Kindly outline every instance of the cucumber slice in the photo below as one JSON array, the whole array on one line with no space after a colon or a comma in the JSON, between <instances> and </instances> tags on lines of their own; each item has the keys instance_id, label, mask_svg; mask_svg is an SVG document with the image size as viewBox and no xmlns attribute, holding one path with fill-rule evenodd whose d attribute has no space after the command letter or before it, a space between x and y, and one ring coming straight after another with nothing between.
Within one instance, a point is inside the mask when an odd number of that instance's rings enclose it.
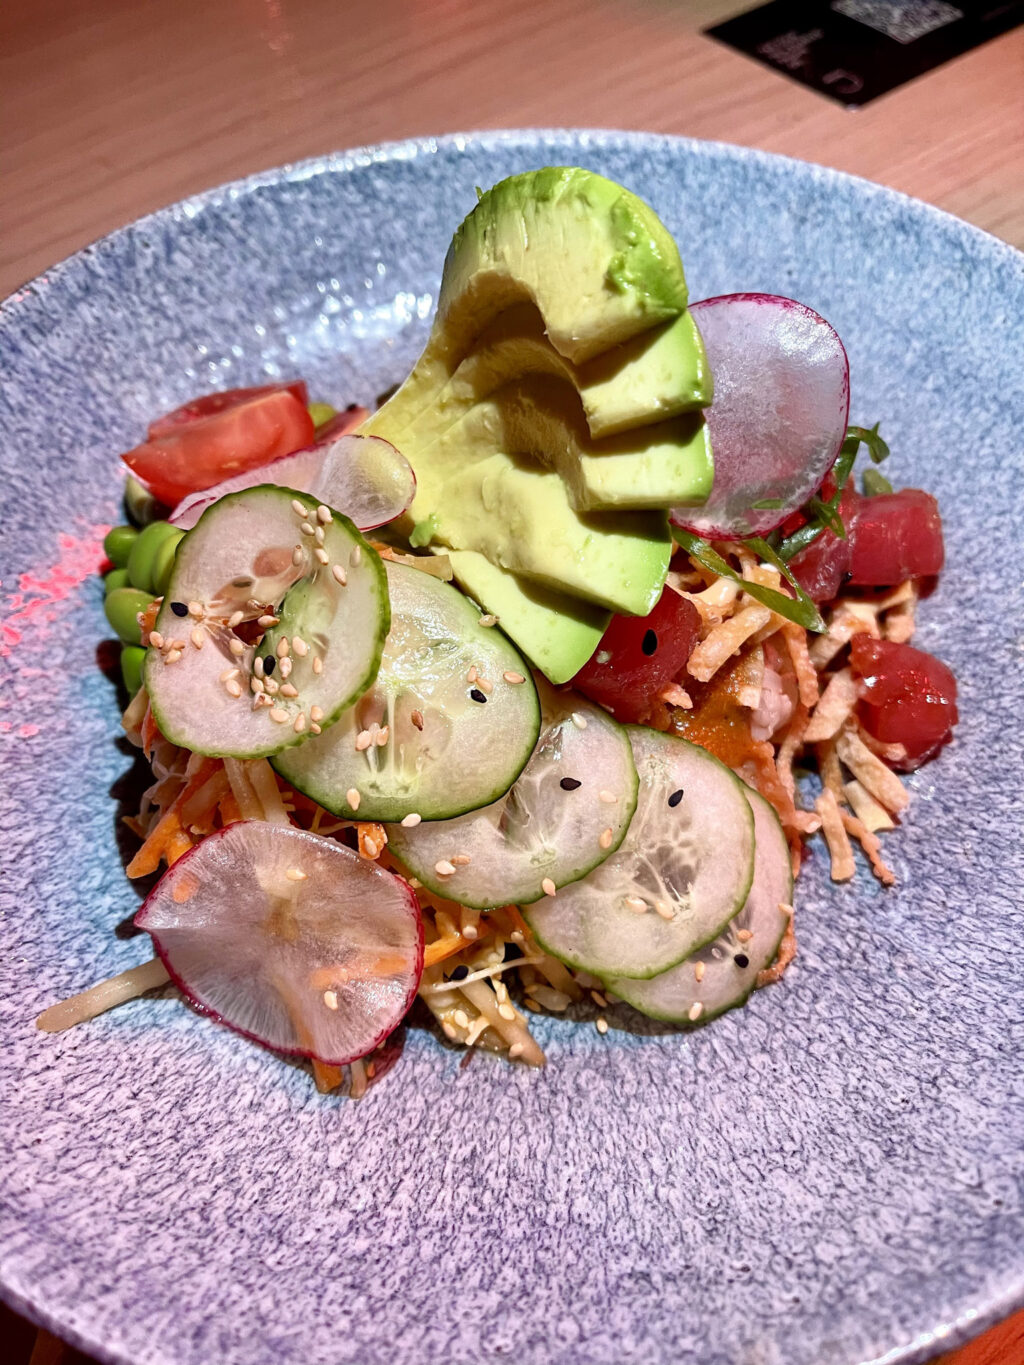
<instances>
[{"instance_id":1,"label":"cucumber slice","mask_svg":"<svg viewBox=\"0 0 1024 1365\"><path fill-rule=\"evenodd\" d=\"M248 758L266 756L305 741L317 726L327 727L375 678L390 620L387 583L380 559L347 518L335 512L318 517L315 500L294 490L265 485L227 496L210 507L177 547L175 566L154 628L161 647L148 649L144 676L155 719L165 738L208 756ZM269 614L280 623L264 634L258 621Z\"/></svg>"},{"instance_id":2,"label":"cucumber slice","mask_svg":"<svg viewBox=\"0 0 1024 1365\"><path fill-rule=\"evenodd\" d=\"M541 737L530 759L512 788L499 801L453 820L434 821L407 828L399 824L388 826L390 851L430 890L471 907L486 908L513 902L532 901L544 895L543 883L548 880L557 888L580 879L612 853L622 841L636 807L638 780L629 740L624 728L598 707L572 694L558 694L545 687L541 693L543 712Z\"/></svg>"},{"instance_id":3,"label":"cucumber slice","mask_svg":"<svg viewBox=\"0 0 1024 1365\"><path fill-rule=\"evenodd\" d=\"M637 726L627 727L640 782L640 793L636 812L619 850L581 880L523 910L540 945L567 964L601 977L650 978L671 968L716 936L745 903L751 884L754 860L753 816L740 780L706 751L682 739Z\"/></svg>"},{"instance_id":4,"label":"cucumber slice","mask_svg":"<svg viewBox=\"0 0 1024 1365\"><path fill-rule=\"evenodd\" d=\"M743 1004L755 986L758 973L774 960L788 921L788 913L779 907L791 903L793 884L789 848L773 806L749 788L745 792L754 816L756 848L753 883L744 907L719 936L681 964L649 980L614 978L607 981L610 990L641 1012L654 1018L675 1022L706 1022L727 1010ZM698 964L702 964L701 979L697 979Z\"/></svg>"},{"instance_id":5,"label":"cucumber slice","mask_svg":"<svg viewBox=\"0 0 1024 1365\"><path fill-rule=\"evenodd\" d=\"M291 785L340 817L396 822L413 813L427 819L445 819L489 803L508 790L526 763L539 733L540 706L526 663L499 629L479 625L479 611L455 588L410 566L386 563L393 621L373 687L322 736L274 759L276 769Z\"/></svg>"}]
</instances>

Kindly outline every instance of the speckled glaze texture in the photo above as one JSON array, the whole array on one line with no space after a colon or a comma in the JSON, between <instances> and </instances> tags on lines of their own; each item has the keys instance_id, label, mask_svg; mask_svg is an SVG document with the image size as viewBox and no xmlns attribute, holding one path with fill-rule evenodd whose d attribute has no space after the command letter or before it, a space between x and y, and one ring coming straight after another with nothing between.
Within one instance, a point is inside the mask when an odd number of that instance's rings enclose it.
<instances>
[{"instance_id":1,"label":"speckled glaze texture","mask_svg":"<svg viewBox=\"0 0 1024 1365\"><path fill-rule=\"evenodd\" d=\"M187 201L116 233L27 286L0 309L4 674L0 691L2 838L0 893L0 1286L7 1300L108 1361L147 1365L834 1365L924 1361L1024 1300L1020 676L1024 286L1021 256L929 207L834 173L735 148L632 135L529 132L402 144L284 169ZM144 958L147 943L114 932L137 905L115 842L117 792L132 761L118 741L116 691L94 662L103 627L97 540L118 509L117 451L138 441L147 418L202 390L301 372L319 397L367 403L406 372L425 334L445 247L480 186L527 167L563 162L593 167L648 197L680 240L694 299L742 289L792 294L829 318L851 353L853 421L883 423L895 481L930 487L946 514L948 570L921 612L920 643L949 661L961 682L957 743L910 780L914 804L887 846L899 884L884 894L863 869L853 885L832 888L818 847L798 885L799 964L746 1008L689 1035L613 1013L606 1038L590 1022L546 1021L540 1031L551 1062L542 1074L477 1057L467 1066L431 1032L411 1026L401 1062L361 1105L317 1095L306 1072L195 1016L175 997L139 1001L65 1036L40 1036L32 1021L42 1006Z\"/></svg>"}]
</instances>

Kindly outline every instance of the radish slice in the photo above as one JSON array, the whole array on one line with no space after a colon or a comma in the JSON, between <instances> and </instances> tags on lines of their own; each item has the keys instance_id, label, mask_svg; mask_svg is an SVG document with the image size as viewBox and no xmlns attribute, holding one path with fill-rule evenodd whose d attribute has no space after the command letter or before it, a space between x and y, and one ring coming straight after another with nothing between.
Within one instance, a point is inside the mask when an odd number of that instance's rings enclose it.
<instances>
[{"instance_id":1,"label":"radish slice","mask_svg":"<svg viewBox=\"0 0 1024 1365\"><path fill-rule=\"evenodd\" d=\"M388 523L407 509L415 493L416 481L411 465L391 444L376 436L336 435L326 441L235 476L211 488L187 496L176 507L168 520L184 530L193 528L206 507L230 493L269 483L298 490L343 513L362 531ZM340 413L334 422L347 415Z\"/></svg>"},{"instance_id":2,"label":"radish slice","mask_svg":"<svg viewBox=\"0 0 1024 1365\"><path fill-rule=\"evenodd\" d=\"M826 320L805 305L780 296L735 293L690 305L706 347L714 382L714 402L706 412L714 463L714 482L710 496L701 508L675 508L670 515L672 523L709 539L730 539L762 535L779 525L815 492L837 457L846 432L849 403L849 363L840 338Z\"/></svg>"},{"instance_id":3,"label":"radish slice","mask_svg":"<svg viewBox=\"0 0 1024 1365\"><path fill-rule=\"evenodd\" d=\"M194 1005L236 1031L279 1052L310 1057L331 1065L344 1065L369 1053L399 1025L415 998L423 968L424 940L418 904L411 887L403 880L334 841L290 827L247 820L208 836L164 875L137 914L135 923L149 933L172 979Z\"/></svg>"}]
</instances>

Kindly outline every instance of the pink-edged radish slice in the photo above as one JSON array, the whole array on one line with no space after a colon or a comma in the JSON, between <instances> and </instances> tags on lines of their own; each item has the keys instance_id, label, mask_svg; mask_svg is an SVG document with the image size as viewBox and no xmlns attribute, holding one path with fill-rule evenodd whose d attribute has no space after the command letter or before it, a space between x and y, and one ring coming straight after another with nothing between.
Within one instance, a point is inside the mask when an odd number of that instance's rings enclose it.
<instances>
[{"instance_id":1,"label":"pink-edged radish slice","mask_svg":"<svg viewBox=\"0 0 1024 1365\"><path fill-rule=\"evenodd\" d=\"M706 412L714 465L714 484L704 506L675 508L669 517L674 524L713 540L762 535L775 528L812 495L834 463L846 433L849 403L849 366L841 338L824 318L805 305L784 297L762 294L736 294L717 297L690 305L705 345L714 382L714 402Z\"/></svg>"},{"instance_id":2,"label":"pink-edged radish slice","mask_svg":"<svg viewBox=\"0 0 1024 1365\"><path fill-rule=\"evenodd\" d=\"M386 1039L406 1015L419 988L425 945L416 895L405 881L335 841L288 826L246 820L208 836L167 871L136 916L136 925L149 932L170 976L193 1004L230 1028L274 1050L341 1066L365 1056Z\"/></svg>"},{"instance_id":3,"label":"pink-edged radish slice","mask_svg":"<svg viewBox=\"0 0 1024 1365\"><path fill-rule=\"evenodd\" d=\"M205 508L226 495L269 482L300 491L345 514L363 532L388 523L407 509L415 493L416 478L408 461L388 442L381 438L348 434L334 438L240 474L213 487L185 497L174 510L168 520L185 531L195 526Z\"/></svg>"}]
</instances>

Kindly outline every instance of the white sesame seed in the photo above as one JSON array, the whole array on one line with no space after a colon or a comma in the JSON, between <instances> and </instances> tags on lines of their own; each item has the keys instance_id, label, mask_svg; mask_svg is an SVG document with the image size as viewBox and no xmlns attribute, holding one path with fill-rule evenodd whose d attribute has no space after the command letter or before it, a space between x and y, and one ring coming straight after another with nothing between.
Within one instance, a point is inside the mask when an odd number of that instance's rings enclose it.
<instances>
[{"instance_id":1,"label":"white sesame seed","mask_svg":"<svg viewBox=\"0 0 1024 1365\"><path fill-rule=\"evenodd\" d=\"M478 623L481 626L486 628L494 626L498 622L499 618L493 614L488 613L481 616Z\"/></svg>"},{"instance_id":2,"label":"white sesame seed","mask_svg":"<svg viewBox=\"0 0 1024 1365\"><path fill-rule=\"evenodd\" d=\"M753 936L753 932L746 928L737 930L736 938L742 943L748 942Z\"/></svg>"},{"instance_id":3,"label":"white sesame seed","mask_svg":"<svg viewBox=\"0 0 1024 1365\"><path fill-rule=\"evenodd\" d=\"M422 731L424 727L424 718L422 712L417 709L413 709L410 714L410 718L411 722L418 730Z\"/></svg>"},{"instance_id":4,"label":"white sesame seed","mask_svg":"<svg viewBox=\"0 0 1024 1365\"><path fill-rule=\"evenodd\" d=\"M287 657L290 652L290 645L287 637L282 636L276 647L276 654L279 659Z\"/></svg>"},{"instance_id":5,"label":"white sesame seed","mask_svg":"<svg viewBox=\"0 0 1024 1365\"><path fill-rule=\"evenodd\" d=\"M162 636L159 632L151 631L149 639L151 646L152 646L159 650L163 648L164 641Z\"/></svg>"},{"instance_id":6,"label":"white sesame seed","mask_svg":"<svg viewBox=\"0 0 1024 1365\"><path fill-rule=\"evenodd\" d=\"M319 706L315 705L310 708L309 714L311 722L318 722L322 719L324 714L323 709Z\"/></svg>"},{"instance_id":7,"label":"white sesame seed","mask_svg":"<svg viewBox=\"0 0 1024 1365\"><path fill-rule=\"evenodd\" d=\"M304 733L307 723L305 714L300 712L296 717L293 726L294 733Z\"/></svg>"},{"instance_id":8,"label":"white sesame seed","mask_svg":"<svg viewBox=\"0 0 1024 1365\"><path fill-rule=\"evenodd\" d=\"M352 551L350 557L350 566L355 567L361 563L362 556L361 547L357 544Z\"/></svg>"},{"instance_id":9,"label":"white sesame seed","mask_svg":"<svg viewBox=\"0 0 1024 1365\"><path fill-rule=\"evenodd\" d=\"M277 723L285 723L290 719L287 711L278 707L273 707L269 712L270 718Z\"/></svg>"},{"instance_id":10,"label":"white sesame seed","mask_svg":"<svg viewBox=\"0 0 1024 1365\"><path fill-rule=\"evenodd\" d=\"M339 1008L338 997L335 991L331 990L326 990L323 994L323 999L324 1003L330 1010L335 1011Z\"/></svg>"},{"instance_id":11,"label":"white sesame seed","mask_svg":"<svg viewBox=\"0 0 1024 1365\"><path fill-rule=\"evenodd\" d=\"M332 574L335 579L340 585L345 586L347 582L347 575L345 569L339 564L332 565Z\"/></svg>"},{"instance_id":12,"label":"white sesame seed","mask_svg":"<svg viewBox=\"0 0 1024 1365\"><path fill-rule=\"evenodd\" d=\"M280 660L279 667L280 676L284 679L289 679L293 665L292 660L289 656Z\"/></svg>"},{"instance_id":13,"label":"white sesame seed","mask_svg":"<svg viewBox=\"0 0 1024 1365\"><path fill-rule=\"evenodd\" d=\"M524 1045L518 1042L511 1045L508 1051L509 1059L515 1059L522 1055L524 1051Z\"/></svg>"},{"instance_id":14,"label":"white sesame seed","mask_svg":"<svg viewBox=\"0 0 1024 1365\"><path fill-rule=\"evenodd\" d=\"M296 867L292 867L287 869L285 874L287 879L294 882L303 881L307 879L307 873Z\"/></svg>"},{"instance_id":15,"label":"white sesame seed","mask_svg":"<svg viewBox=\"0 0 1024 1365\"><path fill-rule=\"evenodd\" d=\"M602 803L609 804L615 804L618 799L613 792L603 788L599 793L599 799Z\"/></svg>"},{"instance_id":16,"label":"white sesame seed","mask_svg":"<svg viewBox=\"0 0 1024 1365\"><path fill-rule=\"evenodd\" d=\"M314 534L314 528L312 524L304 520L300 527L300 531L304 535L312 537Z\"/></svg>"},{"instance_id":17,"label":"white sesame seed","mask_svg":"<svg viewBox=\"0 0 1024 1365\"><path fill-rule=\"evenodd\" d=\"M197 601L192 600L188 604L188 614L194 617L200 619L205 615L203 605Z\"/></svg>"},{"instance_id":18,"label":"white sesame seed","mask_svg":"<svg viewBox=\"0 0 1024 1365\"><path fill-rule=\"evenodd\" d=\"M474 665L469 668L466 677L466 681L471 684L477 681L478 673L478 668Z\"/></svg>"},{"instance_id":19,"label":"white sesame seed","mask_svg":"<svg viewBox=\"0 0 1024 1365\"><path fill-rule=\"evenodd\" d=\"M292 562L295 567L299 567L304 563L305 555L301 545L296 545L293 550L292 555Z\"/></svg>"},{"instance_id":20,"label":"white sesame seed","mask_svg":"<svg viewBox=\"0 0 1024 1365\"><path fill-rule=\"evenodd\" d=\"M348 789L346 796L346 800L350 808L354 811L358 810L361 800L361 793L355 787Z\"/></svg>"},{"instance_id":21,"label":"white sesame seed","mask_svg":"<svg viewBox=\"0 0 1024 1365\"><path fill-rule=\"evenodd\" d=\"M225 685L225 689L231 696L236 698L242 696L242 688L239 682L235 679L228 681Z\"/></svg>"},{"instance_id":22,"label":"white sesame seed","mask_svg":"<svg viewBox=\"0 0 1024 1365\"><path fill-rule=\"evenodd\" d=\"M469 1024L469 1017L463 1009L457 1009L452 1016L455 1024L462 1028L468 1028Z\"/></svg>"},{"instance_id":23,"label":"white sesame seed","mask_svg":"<svg viewBox=\"0 0 1024 1365\"><path fill-rule=\"evenodd\" d=\"M360 752L365 750L370 747L372 741L372 737L369 730L364 729L357 734L355 741L355 749Z\"/></svg>"},{"instance_id":24,"label":"white sesame seed","mask_svg":"<svg viewBox=\"0 0 1024 1365\"><path fill-rule=\"evenodd\" d=\"M476 680L476 684L481 690L487 694L490 694L493 690L493 683L487 678L481 675Z\"/></svg>"},{"instance_id":25,"label":"white sesame seed","mask_svg":"<svg viewBox=\"0 0 1024 1365\"><path fill-rule=\"evenodd\" d=\"M387 725L379 727L374 737L374 742L377 747L384 747L388 741L390 732L389 727Z\"/></svg>"},{"instance_id":26,"label":"white sesame seed","mask_svg":"<svg viewBox=\"0 0 1024 1365\"><path fill-rule=\"evenodd\" d=\"M266 692L272 695L277 695L280 689L280 685L274 678L264 678L264 685Z\"/></svg>"},{"instance_id":27,"label":"white sesame seed","mask_svg":"<svg viewBox=\"0 0 1024 1365\"><path fill-rule=\"evenodd\" d=\"M171 664L177 662L182 656L182 651L178 649L171 649L164 657L165 664Z\"/></svg>"},{"instance_id":28,"label":"white sesame seed","mask_svg":"<svg viewBox=\"0 0 1024 1365\"><path fill-rule=\"evenodd\" d=\"M292 637L292 648L295 654L299 657L305 657L308 653L308 646L302 638L296 635Z\"/></svg>"},{"instance_id":29,"label":"white sesame seed","mask_svg":"<svg viewBox=\"0 0 1024 1365\"><path fill-rule=\"evenodd\" d=\"M515 929L510 936L511 941L521 946L526 941L521 930Z\"/></svg>"},{"instance_id":30,"label":"white sesame seed","mask_svg":"<svg viewBox=\"0 0 1024 1365\"><path fill-rule=\"evenodd\" d=\"M253 671L257 679L263 680L265 673L264 661L262 656L257 656L253 665Z\"/></svg>"},{"instance_id":31,"label":"white sesame seed","mask_svg":"<svg viewBox=\"0 0 1024 1365\"><path fill-rule=\"evenodd\" d=\"M318 735L322 733L322 728L317 722L310 722L310 728L311 734Z\"/></svg>"},{"instance_id":32,"label":"white sesame seed","mask_svg":"<svg viewBox=\"0 0 1024 1365\"><path fill-rule=\"evenodd\" d=\"M583 730L587 728L587 718L581 713L575 710L571 715L572 722L578 729Z\"/></svg>"},{"instance_id":33,"label":"white sesame seed","mask_svg":"<svg viewBox=\"0 0 1024 1365\"><path fill-rule=\"evenodd\" d=\"M702 961L698 961L695 965L694 972L696 981L699 983L703 980L706 968L706 964Z\"/></svg>"},{"instance_id":34,"label":"white sesame seed","mask_svg":"<svg viewBox=\"0 0 1024 1365\"><path fill-rule=\"evenodd\" d=\"M607 1021L603 1016L599 1016L595 1022L596 1027L598 1032L603 1035L607 1034L609 1026Z\"/></svg>"},{"instance_id":35,"label":"white sesame seed","mask_svg":"<svg viewBox=\"0 0 1024 1365\"><path fill-rule=\"evenodd\" d=\"M244 617L244 612L240 610L236 610L228 619L228 627L233 629L243 621Z\"/></svg>"},{"instance_id":36,"label":"white sesame seed","mask_svg":"<svg viewBox=\"0 0 1024 1365\"><path fill-rule=\"evenodd\" d=\"M596 1005L602 1008L606 1007L608 1003L606 998L599 992L595 990L591 990L590 994L593 1001Z\"/></svg>"},{"instance_id":37,"label":"white sesame seed","mask_svg":"<svg viewBox=\"0 0 1024 1365\"><path fill-rule=\"evenodd\" d=\"M671 904L665 900L659 899L654 902L654 907L657 914L662 918L666 920L670 920L674 918L675 912Z\"/></svg>"},{"instance_id":38,"label":"white sesame seed","mask_svg":"<svg viewBox=\"0 0 1024 1365\"><path fill-rule=\"evenodd\" d=\"M179 639L175 639L170 642L169 648L173 650L177 650L184 652L186 645L186 641Z\"/></svg>"},{"instance_id":39,"label":"white sesame seed","mask_svg":"<svg viewBox=\"0 0 1024 1365\"><path fill-rule=\"evenodd\" d=\"M550 897L555 897L557 888L551 878L544 878L541 884L541 888L544 894Z\"/></svg>"},{"instance_id":40,"label":"white sesame seed","mask_svg":"<svg viewBox=\"0 0 1024 1365\"><path fill-rule=\"evenodd\" d=\"M688 1018L692 1021L696 1021L703 1012L704 1006L702 1002L698 1001L693 1003L688 1012Z\"/></svg>"},{"instance_id":41,"label":"white sesame seed","mask_svg":"<svg viewBox=\"0 0 1024 1365\"><path fill-rule=\"evenodd\" d=\"M401 825L406 828L413 828L421 822L422 817L418 813L412 812L402 818Z\"/></svg>"},{"instance_id":42,"label":"white sesame seed","mask_svg":"<svg viewBox=\"0 0 1024 1365\"><path fill-rule=\"evenodd\" d=\"M250 678L250 689L256 696L264 692L264 682L260 677L254 676Z\"/></svg>"},{"instance_id":43,"label":"white sesame seed","mask_svg":"<svg viewBox=\"0 0 1024 1365\"><path fill-rule=\"evenodd\" d=\"M308 509L297 499L293 499L291 502L291 506L296 515L303 518L307 515Z\"/></svg>"},{"instance_id":44,"label":"white sesame seed","mask_svg":"<svg viewBox=\"0 0 1024 1365\"><path fill-rule=\"evenodd\" d=\"M450 860L454 866L465 866L471 864L471 859L470 855L460 853L452 856Z\"/></svg>"},{"instance_id":45,"label":"white sesame seed","mask_svg":"<svg viewBox=\"0 0 1024 1365\"><path fill-rule=\"evenodd\" d=\"M516 1018L516 1010L509 1004L503 1003L498 1006L499 1016L507 1021L514 1021Z\"/></svg>"},{"instance_id":46,"label":"white sesame seed","mask_svg":"<svg viewBox=\"0 0 1024 1365\"><path fill-rule=\"evenodd\" d=\"M525 682L525 677L517 672L509 670L503 671L503 677L506 682L512 685L517 685Z\"/></svg>"},{"instance_id":47,"label":"white sesame seed","mask_svg":"<svg viewBox=\"0 0 1024 1365\"><path fill-rule=\"evenodd\" d=\"M331 511L326 505L320 504L317 508L316 514L319 521L323 524L330 524L333 520Z\"/></svg>"},{"instance_id":48,"label":"white sesame seed","mask_svg":"<svg viewBox=\"0 0 1024 1365\"><path fill-rule=\"evenodd\" d=\"M648 905L645 899L635 896L627 896L625 899L625 906L636 914L645 913L648 909Z\"/></svg>"},{"instance_id":49,"label":"white sesame seed","mask_svg":"<svg viewBox=\"0 0 1024 1365\"><path fill-rule=\"evenodd\" d=\"M280 619L275 615L271 614L263 614L258 619L258 625L264 629L269 629L278 624Z\"/></svg>"},{"instance_id":50,"label":"white sesame seed","mask_svg":"<svg viewBox=\"0 0 1024 1365\"><path fill-rule=\"evenodd\" d=\"M323 526L316 526L314 535L317 545L323 546L325 542L325 531Z\"/></svg>"},{"instance_id":51,"label":"white sesame seed","mask_svg":"<svg viewBox=\"0 0 1024 1365\"><path fill-rule=\"evenodd\" d=\"M241 640L234 639L230 641L229 648L232 655L239 657L243 655L245 650L245 646Z\"/></svg>"},{"instance_id":52,"label":"white sesame seed","mask_svg":"<svg viewBox=\"0 0 1024 1365\"><path fill-rule=\"evenodd\" d=\"M442 876L452 876L456 870L452 863L447 860L441 859L436 862L434 866L437 875Z\"/></svg>"},{"instance_id":53,"label":"white sesame seed","mask_svg":"<svg viewBox=\"0 0 1024 1365\"><path fill-rule=\"evenodd\" d=\"M224 683L239 676L239 669L237 667L224 670L219 676L219 682Z\"/></svg>"},{"instance_id":54,"label":"white sesame seed","mask_svg":"<svg viewBox=\"0 0 1024 1365\"><path fill-rule=\"evenodd\" d=\"M457 1031L453 1025L447 1021L442 1022L442 1029L446 1037L453 1041L457 1036Z\"/></svg>"},{"instance_id":55,"label":"white sesame seed","mask_svg":"<svg viewBox=\"0 0 1024 1365\"><path fill-rule=\"evenodd\" d=\"M315 557L318 563L325 566L329 563L329 557L325 549L321 546L317 546L314 551Z\"/></svg>"},{"instance_id":56,"label":"white sesame seed","mask_svg":"<svg viewBox=\"0 0 1024 1365\"><path fill-rule=\"evenodd\" d=\"M201 649L205 641L205 637L203 629L197 626L191 631L190 636L191 642L196 649Z\"/></svg>"},{"instance_id":57,"label":"white sesame seed","mask_svg":"<svg viewBox=\"0 0 1024 1365\"><path fill-rule=\"evenodd\" d=\"M463 938L470 941L475 941L479 935L479 931L476 925L472 924L467 924L461 931Z\"/></svg>"},{"instance_id":58,"label":"white sesame seed","mask_svg":"<svg viewBox=\"0 0 1024 1365\"><path fill-rule=\"evenodd\" d=\"M316 656L313 660L312 667L314 674L318 675L322 674L324 666L322 657Z\"/></svg>"},{"instance_id":59,"label":"white sesame seed","mask_svg":"<svg viewBox=\"0 0 1024 1365\"><path fill-rule=\"evenodd\" d=\"M599 839L599 844L601 848L606 849L610 848L614 836L612 828L608 827L601 832Z\"/></svg>"},{"instance_id":60,"label":"white sesame seed","mask_svg":"<svg viewBox=\"0 0 1024 1365\"><path fill-rule=\"evenodd\" d=\"M298 696L298 690L290 681L280 686L280 695L293 698Z\"/></svg>"}]
</instances>

